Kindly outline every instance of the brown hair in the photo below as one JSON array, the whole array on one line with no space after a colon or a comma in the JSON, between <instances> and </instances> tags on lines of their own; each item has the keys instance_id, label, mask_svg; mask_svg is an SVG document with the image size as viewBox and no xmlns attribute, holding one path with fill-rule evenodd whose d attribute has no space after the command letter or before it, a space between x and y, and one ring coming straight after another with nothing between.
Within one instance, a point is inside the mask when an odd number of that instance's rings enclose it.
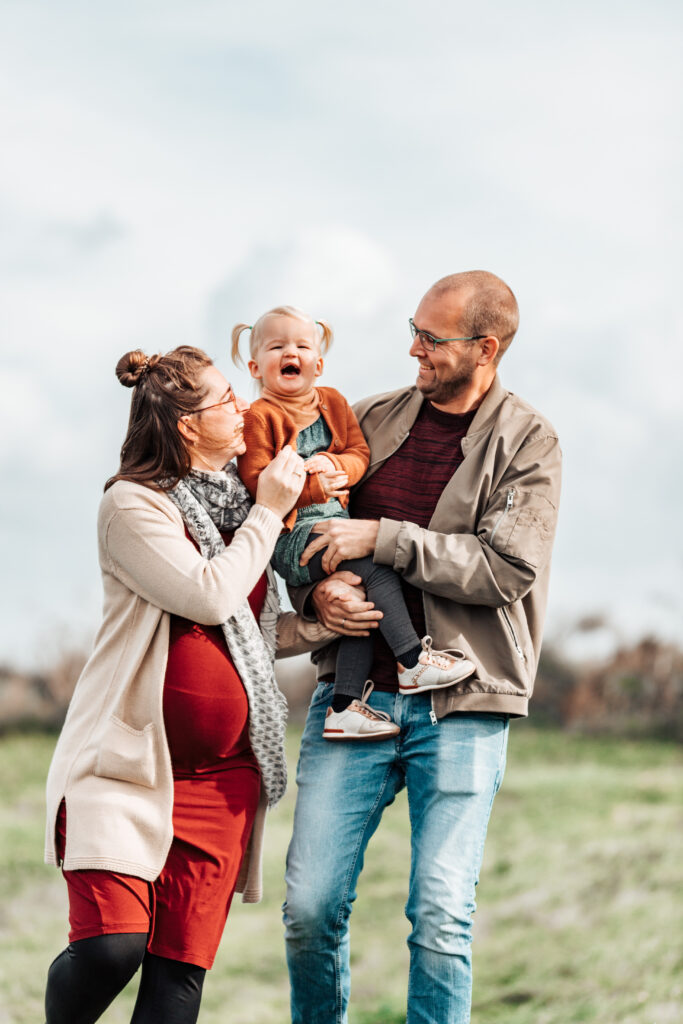
<instances>
[{"instance_id":1,"label":"brown hair","mask_svg":"<svg viewBox=\"0 0 683 1024\"><path fill-rule=\"evenodd\" d=\"M314 320L306 313L294 306L286 305L273 308L265 313L255 321L253 326L242 323L235 325L231 334L232 342L231 355L235 366L244 365L239 348L240 336L245 329L250 331L249 345L250 357L255 360L258 348L262 340L262 334L267 320L272 317L289 317L293 319L298 319L320 328L320 347L322 355L326 354L333 340L333 332L331 326L324 320Z\"/></svg>"},{"instance_id":2,"label":"brown hair","mask_svg":"<svg viewBox=\"0 0 683 1024\"><path fill-rule=\"evenodd\" d=\"M134 388L127 432L121 450L119 471L105 483L105 491L118 480L128 480L167 491L189 473L191 466L190 455L176 423L181 417L198 409L206 396L206 389L198 384L199 371L213 363L203 350L189 346L181 346L164 355L156 354L148 357L140 350L129 351L117 362L116 375L122 385Z\"/></svg>"},{"instance_id":3,"label":"brown hair","mask_svg":"<svg viewBox=\"0 0 683 1024\"><path fill-rule=\"evenodd\" d=\"M438 295L450 291L467 291L468 295L458 328L465 335L473 337L490 335L498 338L499 346L495 361L497 365L513 339L519 325L519 312L516 298L508 285L493 273L478 270L459 273L443 278L434 285L432 290Z\"/></svg>"}]
</instances>

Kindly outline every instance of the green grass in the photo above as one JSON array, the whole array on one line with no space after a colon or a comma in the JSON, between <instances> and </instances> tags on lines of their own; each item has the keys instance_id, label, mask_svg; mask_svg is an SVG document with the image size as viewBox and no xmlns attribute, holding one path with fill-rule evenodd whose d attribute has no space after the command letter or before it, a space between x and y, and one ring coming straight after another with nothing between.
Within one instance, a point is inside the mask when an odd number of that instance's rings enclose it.
<instances>
[{"instance_id":1,"label":"green grass","mask_svg":"<svg viewBox=\"0 0 683 1024\"><path fill-rule=\"evenodd\" d=\"M520 722L512 726L507 776L493 811L475 918L473 1024L679 1024L683 1019L683 857L683 751L671 745L610 739L583 739L556 732L539 732ZM55 738L36 735L0 739L0 1024L30 1024L41 1020L45 969L66 941L66 892L59 872L42 865L44 779ZM282 870L294 801L294 786L269 819L265 868L266 899L259 906L234 905L214 970L207 977L200 1024L287 1024L288 993L279 909L283 898ZM409 864L406 803L403 794L389 810L370 846L352 919L352 1024L404 1024L408 925L403 915ZM101 1019L107 1024L123 1024L130 1019L135 982ZM290 753L294 761L298 734L290 734Z\"/></svg>"}]
</instances>

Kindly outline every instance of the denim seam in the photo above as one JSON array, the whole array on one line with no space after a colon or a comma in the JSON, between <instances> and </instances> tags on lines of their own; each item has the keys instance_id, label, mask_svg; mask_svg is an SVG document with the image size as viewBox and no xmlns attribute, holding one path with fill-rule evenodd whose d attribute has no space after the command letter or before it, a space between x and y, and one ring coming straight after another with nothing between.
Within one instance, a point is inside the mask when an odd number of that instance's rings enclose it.
<instances>
[{"instance_id":1,"label":"denim seam","mask_svg":"<svg viewBox=\"0 0 683 1024\"><path fill-rule=\"evenodd\" d=\"M338 912L335 933L335 977L337 1000L337 1024L343 1024L343 1017L341 973L341 930L343 909L348 901L351 879L355 871L358 857L369 822L379 806L389 778L393 769L393 765L388 765L383 779L378 789L376 798L365 819L359 832L359 837L349 867Z\"/></svg>"}]
</instances>

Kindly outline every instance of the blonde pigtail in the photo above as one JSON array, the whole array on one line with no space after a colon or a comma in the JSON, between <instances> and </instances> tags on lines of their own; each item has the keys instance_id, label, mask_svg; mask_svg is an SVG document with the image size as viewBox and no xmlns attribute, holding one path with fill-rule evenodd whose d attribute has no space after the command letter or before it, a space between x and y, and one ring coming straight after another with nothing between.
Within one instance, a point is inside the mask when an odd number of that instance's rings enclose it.
<instances>
[{"instance_id":1,"label":"blonde pigtail","mask_svg":"<svg viewBox=\"0 0 683 1024\"><path fill-rule=\"evenodd\" d=\"M231 350L231 357L235 366L245 366L242 356L239 349L240 337L244 330L252 330L251 326L243 323L235 325L231 334L232 343Z\"/></svg>"},{"instance_id":2,"label":"blonde pigtail","mask_svg":"<svg viewBox=\"0 0 683 1024\"><path fill-rule=\"evenodd\" d=\"M321 328L322 335L321 340L321 352L324 356L328 352L333 340L333 331L329 323L323 320L318 320L314 322Z\"/></svg>"}]
</instances>

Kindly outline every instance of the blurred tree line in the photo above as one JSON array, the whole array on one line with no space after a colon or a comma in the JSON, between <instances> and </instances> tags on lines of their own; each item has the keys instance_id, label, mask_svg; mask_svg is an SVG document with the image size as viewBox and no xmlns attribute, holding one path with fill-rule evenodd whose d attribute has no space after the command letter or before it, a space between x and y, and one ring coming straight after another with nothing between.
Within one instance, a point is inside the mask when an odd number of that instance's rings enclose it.
<instances>
[{"instance_id":1,"label":"blurred tree line","mask_svg":"<svg viewBox=\"0 0 683 1024\"><path fill-rule=\"evenodd\" d=\"M561 640L546 642L541 656L531 709L531 719L535 725L558 727L589 734L606 734L683 741L683 651L675 645L652 637L646 637L629 646L618 646L608 657L578 660L569 656ZM22 729L59 729L63 721L71 694L87 656L86 650L66 650L57 657L48 671L25 674L0 666L0 733ZM315 683L313 667L305 657L277 663L278 681L289 699L291 719L301 721ZM589 632L603 620L587 619L578 624L578 631Z\"/></svg>"}]
</instances>

